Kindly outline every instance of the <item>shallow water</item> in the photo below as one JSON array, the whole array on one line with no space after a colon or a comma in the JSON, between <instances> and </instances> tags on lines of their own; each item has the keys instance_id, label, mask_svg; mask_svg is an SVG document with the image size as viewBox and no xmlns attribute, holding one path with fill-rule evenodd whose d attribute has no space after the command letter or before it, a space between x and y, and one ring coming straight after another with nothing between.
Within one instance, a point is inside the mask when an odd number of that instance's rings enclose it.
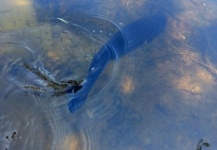
<instances>
[{"instance_id":1,"label":"shallow water","mask_svg":"<svg viewBox=\"0 0 217 150\"><path fill-rule=\"evenodd\" d=\"M66 3L59 1L52 2L40 1L21 1L17 3L11 1L1 1L0 11L0 68L0 149L39 149L74 150L79 149L102 150L121 149L136 150L145 149L154 150L159 149L166 150L197 149L197 145L201 139L209 143L210 147L201 146L201 149L216 149L216 113L216 61L215 56L217 28L216 15L217 5L215 1L160 1L122 1L79 1L73 0ZM167 25L163 33L150 43L146 44L118 59L109 63L92 88L84 105L74 113L70 113L67 104L75 93L67 94L64 88L56 86L52 83L60 83L65 80L76 80L85 78L90 64L94 55L100 48L107 41L122 27L140 18L144 15L149 15L159 11L167 16ZM63 92L58 96L53 93ZM67 23L56 18L64 19Z\"/></svg>"}]
</instances>

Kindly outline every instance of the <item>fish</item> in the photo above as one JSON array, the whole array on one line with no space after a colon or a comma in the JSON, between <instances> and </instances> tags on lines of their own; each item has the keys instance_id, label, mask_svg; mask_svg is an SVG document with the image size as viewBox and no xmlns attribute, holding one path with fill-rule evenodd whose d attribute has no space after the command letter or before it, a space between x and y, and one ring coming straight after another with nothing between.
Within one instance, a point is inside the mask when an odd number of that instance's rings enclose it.
<instances>
[{"instance_id":1,"label":"fish","mask_svg":"<svg viewBox=\"0 0 217 150\"><path fill-rule=\"evenodd\" d=\"M88 70L87 76L82 84L82 88L76 93L72 95L69 102L68 103L68 108L71 113L73 113L80 109L84 104L88 96L89 91L90 91L94 84L97 80L99 76L111 60L116 60L117 58L115 53L117 53L118 57L121 57L134 50L146 43L147 44L151 42L164 31L165 28L167 23L167 19L165 15L157 14L153 14L155 15L145 16L127 25L115 33L99 50L94 56Z\"/></svg>"},{"instance_id":2,"label":"fish","mask_svg":"<svg viewBox=\"0 0 217 150\"><path fill-rule=\"evenodd\" d=\"M70 23L66 20L61 18L55 18L58 20L66 24L68 24Z\"/></svg>"}]
</instances>

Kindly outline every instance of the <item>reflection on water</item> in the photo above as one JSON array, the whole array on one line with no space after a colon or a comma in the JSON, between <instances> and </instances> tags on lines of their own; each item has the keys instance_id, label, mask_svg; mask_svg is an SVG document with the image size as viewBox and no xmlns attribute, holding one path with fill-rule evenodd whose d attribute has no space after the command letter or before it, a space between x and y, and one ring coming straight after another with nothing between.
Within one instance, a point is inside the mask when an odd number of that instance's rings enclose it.
<instances>
[{"instance_id":1,"label":"reflection on water","mask_svg":"<svg viewBox=\"0 0 217 150\"><path fill-rule=\"evenodd\" d=\"M15 2L2 0L0 7L0 59L0 149L58 149L74 150L79 149L108 150L112 149L119 150L125 149L132 150L148 149L152 150L161 149L165 150L182 149L216 149L216 123L217 119L216 102L216 41L216 1L204 1L200 0L182 1L159 0L154 2L147 0L103 1L79 1L73 0L69 2L53 1L24 1ZM119 28L115 25L122 26L140 18L144 15L149 15L156 12L161 12L166 14L168 22L165 32L151 43L144 45L136 50L109 64L95 84L85 104L78 112L71 114L66 106L70 98L70 94L65 94L57 97L52 95L55 89L48 86L46 81L29 69L23 64L28 64L29 68L32 68L56 83L63 81L85 79L88 68L94 55L100 48ZM81 13L74 13L74 9L82 11L90 11L95 17ZM70 26L54 18L61 18L71 22ZM101 15L106 16L112 20L102 19ZM24 86L37 87L29 90Z\"/></svg>"}]
</instances>

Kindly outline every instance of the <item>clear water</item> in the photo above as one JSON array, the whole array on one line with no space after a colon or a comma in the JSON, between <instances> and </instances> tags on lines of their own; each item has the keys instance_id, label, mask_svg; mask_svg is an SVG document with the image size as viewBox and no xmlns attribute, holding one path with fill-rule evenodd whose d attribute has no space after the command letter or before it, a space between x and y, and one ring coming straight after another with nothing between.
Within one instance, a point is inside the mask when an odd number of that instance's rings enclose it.
<instances>
[{"instance_id":1,"label":"clear water","mask_svg":"<svg viewBox=\"0 0 217 150\"><path fill-rule=\"evenodd\" d=\"M217 121L216 82L217 67L216 54L217 24L216 17L217 5L216 1L159 0L154 2L149 0L139 0L85 1L68 0L64 2L60 1L22 0L18 2L11 0L1 0L0 5L0 130L0 149L19 150L33 149L58 150L112 150L145 150L154 150L158 149L165 150L186 150L217 149L216 139L217 141L216 126ZM60 83L64 80L76 80L85 78L90 64L95 53L122 27L144 16L153 14L159 12L167 16L167 24L164 32L150 43L141 46L132 52L109 63L92 88L84 105L74 113L69 112L67 104L76 93L63 93L58 96L54 94L63 89L57 89L52 83ZM201 139L210 146L198 144Z\"/></svg>"}]
</instances>

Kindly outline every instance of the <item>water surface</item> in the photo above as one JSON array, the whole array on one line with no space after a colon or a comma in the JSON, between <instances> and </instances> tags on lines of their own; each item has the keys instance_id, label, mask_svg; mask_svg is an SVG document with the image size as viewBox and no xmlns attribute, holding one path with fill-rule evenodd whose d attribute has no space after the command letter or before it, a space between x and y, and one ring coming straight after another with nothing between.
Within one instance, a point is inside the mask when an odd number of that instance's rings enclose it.
<instances>
[{"instance_id":1,"label":"water surface","mask_svg":"<svg viewBox=\"0 0 217 150\"><path fill-rule=\"evenodd\" d=\"M0 149L61 149L72 150L79 149L108 150L113 149L117 150L121 149L136 150L147 149L152 150L161 149L165 150L184 149L197 149L197 145L201 139L209 143L210 147L201 146L201 149L216 149L216 112L216 52L216 38L217 32L216 23L216 1L161 1L152 2L148 0L126 1L79 1L73 0L69 2L53 1L24 1L17 3L10 1L1 1L0 10L0 77ZM150 15L157 12L164 14L167 18L167 25L163 33L154 39L151 43L145 44L115 61L111 61L94 84L84 105L74 113L69 112L67 104L74 93L68 94L64 93L59 96L52 95L61 89L53 85L51 81L58 83L65 80L76 80L85 78L90 64L94 55L120 28L144 16ZM68 24L55 18L63 18Z\"/></svg>"}]
</instances>

